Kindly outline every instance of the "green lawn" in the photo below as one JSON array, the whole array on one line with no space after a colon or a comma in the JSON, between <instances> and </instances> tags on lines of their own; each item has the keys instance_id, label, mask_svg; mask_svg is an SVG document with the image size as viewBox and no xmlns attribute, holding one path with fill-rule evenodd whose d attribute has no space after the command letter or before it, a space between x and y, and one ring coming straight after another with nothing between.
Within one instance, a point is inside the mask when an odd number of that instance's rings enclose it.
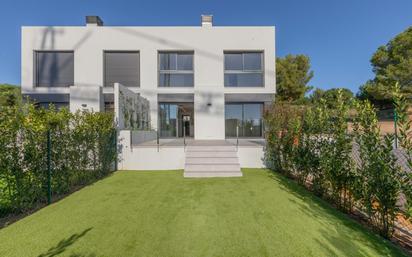
<instances>
[{"instance_id":1,"label":"green lawn","mask_svg":"<svg viewBox=\"0 0 412 257\"><path fill-rule=\"evenodd\" d=\"M263 170L244 170L244 178L206 179L184 179L181 171L141 172L128 172L122 171L77 192L59 202L37 212L0 231L0 256L182 256L380 256L399 256L403 254L386 241L364 230L358 225L286 179Z\"/></svg>"}]
</instances>

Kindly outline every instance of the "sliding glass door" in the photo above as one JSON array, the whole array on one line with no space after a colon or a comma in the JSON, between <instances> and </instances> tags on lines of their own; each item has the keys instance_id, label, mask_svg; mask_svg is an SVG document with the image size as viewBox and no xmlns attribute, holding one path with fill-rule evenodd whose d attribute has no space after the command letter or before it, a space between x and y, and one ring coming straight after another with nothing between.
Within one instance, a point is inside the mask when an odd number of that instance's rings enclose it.
<instances>
[{"instance_id":1,"label":"sliding glass door","mask_svg":"<svg viewBox=\"0 0 412 257\"><path fill-rule=\"evenodd\" d=\"M236 137L237 132L236 130L238 125L238 133L239 137L262 137L262 120L263 104L259 103L229 103L225 105L225 133L226 137Z\"/></svg>"},{"instance_id":2,"label":"sliding glass door","mask_svg":"<svg viewBox=\"0 0 412 257\"><path fill-rule=\"evenodd\" d=\"M194 137L194 111L193 103L159 103L159 129L160 137L164 138L183 137L183 136L190 137Z\"/></svg>"},{"instance_id":3,"label":"sliding glass door","mask_svg":"<svg viewBox=\"0 0 412 257\"><path fill-rule=\"evenodd\" d=\"M174 104L159 104L159 117L160 137L166 138L171 137L176 137L177 135L177 126L178 120L177 122L178 105Z\"/></svg>"}]
</instances>

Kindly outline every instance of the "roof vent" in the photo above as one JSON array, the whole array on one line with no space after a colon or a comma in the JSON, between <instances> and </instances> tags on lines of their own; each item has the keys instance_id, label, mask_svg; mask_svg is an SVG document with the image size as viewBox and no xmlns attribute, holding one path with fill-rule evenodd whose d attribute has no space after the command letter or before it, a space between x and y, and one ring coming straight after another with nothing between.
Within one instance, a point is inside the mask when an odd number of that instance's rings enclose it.
<instances>
[{"instance_id":1,"label":"roof vent","mask_svg":"<svg viewBox=\"0 0 412 257\"><path fill-rule=\"evenodd\" d=\"M89 26L103 26L103 22L99 16L86 16L86 25Z\"/></svg>"},{"instance_id":2,"label":"roof vent","mask_svg":"<svg viewBox=\"0 0 412 257\"><path fill-rule=\"evenodd\" d=\"M201 21L202 27L211 27L213 23L213 15L201 15Z\"/></svg>"}]
</instances>

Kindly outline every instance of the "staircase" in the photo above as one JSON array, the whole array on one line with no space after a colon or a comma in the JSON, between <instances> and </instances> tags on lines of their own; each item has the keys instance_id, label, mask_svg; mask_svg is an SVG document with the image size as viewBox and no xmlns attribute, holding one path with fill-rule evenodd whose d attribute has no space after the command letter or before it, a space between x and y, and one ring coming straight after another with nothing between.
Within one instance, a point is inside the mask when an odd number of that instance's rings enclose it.
<instances>
[{"instance_id":1,"label":"staircase","mask_svg":"<svg viewBox=\"0 0 412 257\"><path fill-rule=\"evenodd\" d=\"M242 175L240 168L239 160L237 154L236 147L222 142L215 143L211 142L204 142L186 146L186 152L184 173L184 177L200 178L205 177L241 177Z\"/></svg>"}]
</instances>

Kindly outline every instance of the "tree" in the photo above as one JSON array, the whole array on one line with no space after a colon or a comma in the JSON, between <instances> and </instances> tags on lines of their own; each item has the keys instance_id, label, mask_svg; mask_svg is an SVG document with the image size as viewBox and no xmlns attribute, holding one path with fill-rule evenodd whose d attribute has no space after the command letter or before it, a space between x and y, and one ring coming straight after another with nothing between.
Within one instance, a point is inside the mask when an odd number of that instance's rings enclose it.
<instances>
[{"instance_id":1,"label":"tree","mask_svg":"<svg viewBox=\"0 0 412 257\"><path fill-rule=\"evenodd\" d=\"M305 93L309 91L312 87L308 86L308 82L310 81L313 76L313 71L310 70L310 60L308 56L304 55L288 55L283 58L276 58L276 73L277 95L277 100L292 102L300 100L304 98Z\"/></svg>"},{"instance_id":2,"label":"tree","mask_svg":"<svg viewBox=\"0 0 412 257\"><path fill-rule=\"evenodd\" d=\"M0 84L0 106L12 106L16 104L21 100L20 87L14 86L15 85L4 84Z\"/></svg>"},{"instance_id":3,"label":"tree","mask_svg":"<svg viewBox=\"0 0 412 257\"><path fill-rule=\"evenodd\" d=\"M384 46L379 47L370 60L375 74L375 78L366 82L365 84L360 87L360 91L357 96L362 99L368 99L373 102L382 104L391 102L393 89L393 85L398 81L402 93L404 93L408 98L412 96L412 27L409 27L408 29L401 33L391 40Z\"/></svg>"},{"instance_id":4,"label":"tree","mask_svg":"<svg viewBox=\"0 0 412 257\"><path fill-rule=\"evenodd\" d=\"M328 108L336 109L337 107L337 101L340 96L341 100L346 103L350 102L353 98L353 94L352 91L346 88L334 88L326 90L321 90L323 89L316 88L313 92L309 98L311 103L314 104L319 103L320 99L324 99Z\"/></svg>"}]
</instances>

